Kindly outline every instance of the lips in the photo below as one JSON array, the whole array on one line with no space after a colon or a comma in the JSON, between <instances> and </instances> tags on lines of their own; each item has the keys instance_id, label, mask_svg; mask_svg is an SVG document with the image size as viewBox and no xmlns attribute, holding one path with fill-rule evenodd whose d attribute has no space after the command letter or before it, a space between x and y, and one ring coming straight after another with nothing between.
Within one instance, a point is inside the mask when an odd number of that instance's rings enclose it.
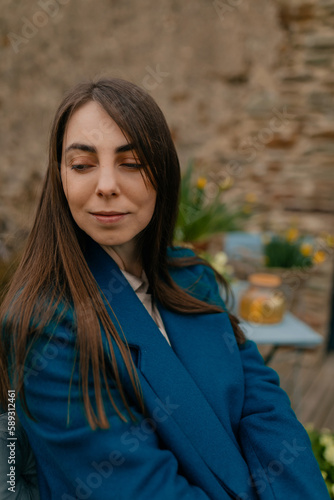
<instances>
[{"instance_id":1,"label":"lips","mask_svg":"<svg viewBox=\"0 0 334 500\"><path fill-rule=\"evenodd\" d=\"M101 211L99 212L91 212L91 214L99 223L106 224L111 224L122 221L122 220L129 214L125 212L107 211Z\"/></svg>"},{"instance_id":2,"label":"lips","mask_svg":"<svg viewBox=\"0 0 334 500\"><path fill-rule=\"evenodd\" d=\"M112 216L119 215L123 215L127 214L125 212L109 211L100 211L98 212L92 212L91 211L92 215L101 216Z\"/></svg>"}]
</instances>

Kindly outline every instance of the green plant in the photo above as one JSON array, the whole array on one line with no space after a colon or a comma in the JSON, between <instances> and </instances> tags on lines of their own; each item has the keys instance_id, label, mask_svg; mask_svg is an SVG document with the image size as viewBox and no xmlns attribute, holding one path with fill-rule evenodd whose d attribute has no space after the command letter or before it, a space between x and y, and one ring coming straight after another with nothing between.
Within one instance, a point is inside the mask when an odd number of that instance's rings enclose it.
<instances>
[{"instance_id":1,"label":"green plant","mask_svg":"<svg viewBox=\"0 0 334 500\"><path fill-rule=\"evenodd\" d=\"M313 426L309 426L307 429L308 434L311 441L312 449L325 481L329 492L330 498L334 499L334 433L328 429L324 429L320 431L316 430Z\"/></svg>"},{"instance_id":2,"label":"green plant","mask_svg":"<svg viewBox=\"0 0 334 500\"><path fill-rule=\"evenodd\" d=\"M269 268L277 267L284 268L309 268L316 264L322 263L326 256L322 250L315 250L313 246L305 236L300 236L299 232L296 228L290 227L284 234L271 236L268 241L266 241L264 245L265 265Z\"/></svg>"},{"instance_id":3,"label":"green plant","mask_svg":"<svg viewBox=\"0 0 334 500\"><path fill-rule=\"evenodd\" d=\"M229 207L221 201L222 191L230 186L219 186L215 194L211 196L206 192L207 180L205 177L198 177L194 182L193 169L193 163L189 162L181 183L180 207L174 237L177 242L184 242L205 241L215 234L228 231L232 231L240 229L243 221L250 216L249 206L244 206L240 208L235 208Z\"/></svg>"}]
</instances>

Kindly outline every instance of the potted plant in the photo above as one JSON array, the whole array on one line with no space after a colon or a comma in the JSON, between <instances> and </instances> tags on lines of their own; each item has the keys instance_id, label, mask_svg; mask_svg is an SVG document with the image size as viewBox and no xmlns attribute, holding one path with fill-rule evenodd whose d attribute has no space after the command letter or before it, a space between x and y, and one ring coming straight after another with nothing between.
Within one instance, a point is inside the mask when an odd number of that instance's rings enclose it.
<instances>
[{"instance_id":1,"label":"potted plant","mask_svg":"<svg viewBox=\"0 0 334 500\"><path fill-rule=\"evenodd\" d=\"M200 176L195 178L193 168L193 162L189 162L181 183L180 204L179 212L174 237L176 243L190 243L194 246L203 250L212 236L221 233L238 230L242 227L243 222L250 216L250 202L246 205L235 207L227 206L222 200L222 192L232 186L226 182L217 186L214 194L208 192L207 188L208 186L207 178Z\"/></svg>"},{"instance_id":2,"label":"potted plant","mask_svg":"<svg viewBox=\"0 0 334 500\"><path fill-rule=\"evenodd\" d=\"M290 303L291 308L294 306L300 290L304 287L314 268L326 260L327 256L326 250L326 244L321 240L315 240L310 237L305 235L301 235L298 229L294 227L290 227L285 231L280 234L275 234L265 235L263 245L264 261L264 265L266 272L277 274L281 277L285 293Z\"/></svg>"},{"instance_id":3,"label":"potted plant","mask_svg":"<svg viewBox=\"0 0 334 500\"><path fill-rule=\"evenodd\" d=\"M311 268L314 264L318 264L322 262L326 259L326 253L322 250L316 248L310 238L305 236L300 235L299 230L291 226L285 233L273 235L267 238L264 244L265 266L269 268L277 268L292 269L290 268L306 269Z\"/></svg>"}]
</instances>

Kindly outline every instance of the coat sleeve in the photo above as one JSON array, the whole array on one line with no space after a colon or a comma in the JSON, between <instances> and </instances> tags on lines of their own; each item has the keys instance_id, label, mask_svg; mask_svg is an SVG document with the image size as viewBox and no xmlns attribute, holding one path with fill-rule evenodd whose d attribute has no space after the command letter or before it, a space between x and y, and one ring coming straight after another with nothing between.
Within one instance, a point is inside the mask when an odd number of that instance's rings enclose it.
<instances>
[{"instance_id":1,"label":"coat sleeve","mask_svg":"<svg viewBox=\"0 0 334 500\"><path fill-rule=\"evenodd\" d=\"M247 340L245 344L239 346L239 353L244 375L244 401L241 419L239 425L239 434L238 439L249 468L252 482L261 500L287 499L292 500L329 500L329 495L317 462L313 454L309 438L305 430L296 417L291 407L289 399L285 392L279 387L279 377L275 371L265 365L262 357L253 341ZM219 289L212 270L208 268L202 268L201 280L203 285L210 286L210 301L225 306L219 295Z\"/></svg>"},{"instance_id":2,"label":"coat sleeve","mask_svg":"<svg viewBox=\"0 0 334 500\"><path fill-rule=\"evenodd\" d=\"M76 352L75 345L75 335L59 324L53 336L44 332L32 346L25 370L24 383L28 407L36 421L29 418L20 405L18 411L21 422L25 429L37 460L40 484L47 493L47 499L58 499L89 498L93 500L169 500L173 498L180 500L209 500L208 496L199 488L192 485L179 473L177 460L173 454L161 446L158 436L149 420L144 418L133 406L132 410L138 420L135 424L130 418L128 423L122 421L107 401L105 406L110 425L110 429L93 431L86 420L80 393L77 365L74 361ZM110 380L111 391L117 405L126 414L119 394L112 380ZM70 405L68 410L69 383L73 369L73 380L70 393ZM88 389L92 395L94 389L92 380Z\"/></svg>"}]
</instances>

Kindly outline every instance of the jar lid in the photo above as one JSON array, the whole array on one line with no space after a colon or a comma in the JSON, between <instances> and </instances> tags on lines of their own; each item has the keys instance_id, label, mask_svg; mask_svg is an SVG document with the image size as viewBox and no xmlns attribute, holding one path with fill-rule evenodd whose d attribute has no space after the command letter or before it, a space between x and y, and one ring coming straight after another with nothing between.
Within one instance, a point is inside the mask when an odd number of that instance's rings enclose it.
<instances>
[{"instance_id":1,"label":"jar lid","mask_svg":"<svg viewBox=\"0 0 334 500\"><path fill-rule=\"evenodd\" d=\"M249 275L248 280L252 285L266 287L276 287L280 286L282 282L280 277L276 275L267 273L255 273L257 274L253 274Z\"/></svg>"}]
</instances>

